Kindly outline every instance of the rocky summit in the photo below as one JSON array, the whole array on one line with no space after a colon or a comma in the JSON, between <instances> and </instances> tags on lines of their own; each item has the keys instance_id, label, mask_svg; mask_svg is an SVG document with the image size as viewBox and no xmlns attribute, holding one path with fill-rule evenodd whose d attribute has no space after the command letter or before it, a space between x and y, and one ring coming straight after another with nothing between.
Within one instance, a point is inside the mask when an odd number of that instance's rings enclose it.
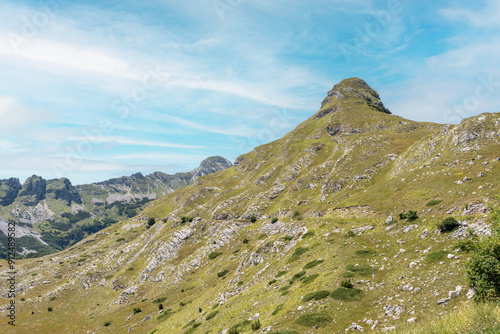
<instances>
[{"instance_id":1,"label":"rocky summit","mask_svg":"<svg viewBox=\"0 0 500 334\"><path fill-rule=\"evenodd\" d=\"M322 103L319 111L280 139L258 147L236 159L234 166L208 175L199 174L194 183L149 202L139 214L119 221L60 252L37 259L24 259L17 264L19 333L277 333L281 334L367 332L405 332L439 319L471 302L474 292L467 284L464 265L469 256L455 246L457 241L491 235L490 208L500 191L500 113L482 114L455 125L416 122L391 114L383 104L377 92L360 79L352 78L335 85ZM37 191L41 181L35 179L21 189L17 185L1 187L6 204L17 190L32 204L50 193ZM454 218L457 227L450 232L438 227L447 218ZM63 202L76 201L71 193L62 191ZM1 275L8 275L4 260Z\"/></svg>"}]
</instances>

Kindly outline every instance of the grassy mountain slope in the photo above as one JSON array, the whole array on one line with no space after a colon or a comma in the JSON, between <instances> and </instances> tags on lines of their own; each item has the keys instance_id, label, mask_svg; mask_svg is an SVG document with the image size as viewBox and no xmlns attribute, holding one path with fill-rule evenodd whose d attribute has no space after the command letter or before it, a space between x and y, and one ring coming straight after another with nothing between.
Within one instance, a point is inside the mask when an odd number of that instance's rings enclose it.
<instances>
[{"instance_id":1,"label":"grassy mountain slope","mask_svg":"<svg viewBox=\"0 0 500 334\"><path fill-rule=\"evenodd\" d=\"M468 236L467 230L480 236L489 233L486 203L500 193L496 181L500 175L498 156L500 114L486 114L468 119L455 126L413 122L390 114L374 90L361 80L353 78L341 82L329 92L320 111L281 139L259 147L237 159L234 167L198 178L195 183L149 203L141 215L112 225L64 251L38 259L22 260L18 265L20 307L18 315L20 332L103 333L229 333L231 328L240 332L325 333L352 331L359 325L366 331L406 330L435 320L470 301L464 273L465 253L455 251L454 242ZM451 233L439 233L436 225L450 215L462 223L459 229ZM403 210L417 210L419 218L411 222L397 218ZM151 216L158 222L149 229L144 220ZM355 284L351 289L340 287L346 278ZM452 291L459 295L438 305ZM251 330L256 318L262 328Z\"/></svg>"},{"instance_id":2,"label":"grassy mountain slope","mask_svg":"<svg viewBox=\"0 0 500 334\"><path fill-rule=\"evenodd\" d=\"M92 184L73 186L67 178L48 180L35 176L29 177L22 186L17 179L0 180L0 257L5 258L7 221L16 222L18 239L17 248L18 254L33 257L55 252L66 248L88 236L118 221L136 216L147 203L156 198L193 183L198 177L228 168L233 164L227 160L218 156L206 158L194 171L172 175L156 172L146 176L139 173L134 174L129 177L123 177Z\"/></svg>"}]
</instances>

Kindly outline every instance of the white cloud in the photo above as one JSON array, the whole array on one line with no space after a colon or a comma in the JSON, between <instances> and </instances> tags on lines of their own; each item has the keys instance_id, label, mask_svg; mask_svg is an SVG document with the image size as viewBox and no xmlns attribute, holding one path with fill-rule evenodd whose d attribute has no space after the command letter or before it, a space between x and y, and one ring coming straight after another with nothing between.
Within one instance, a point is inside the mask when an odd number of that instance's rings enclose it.
<instances>
[{"instance_id":1,"label":"white cloud","mask_svg":"<svg viewBox=\"0 0 500 334\"><path fill-rule=\"evenodd\" d=\"M500 26L500 2L497 0L486 0L485 4L482 8L477 10L463 7L459 8L455 7L451 8L447 8L440 11L440 13L450 20L456 21L465 22L477 27L485 28L491 28Z\"/></svg>"}]
</instances>

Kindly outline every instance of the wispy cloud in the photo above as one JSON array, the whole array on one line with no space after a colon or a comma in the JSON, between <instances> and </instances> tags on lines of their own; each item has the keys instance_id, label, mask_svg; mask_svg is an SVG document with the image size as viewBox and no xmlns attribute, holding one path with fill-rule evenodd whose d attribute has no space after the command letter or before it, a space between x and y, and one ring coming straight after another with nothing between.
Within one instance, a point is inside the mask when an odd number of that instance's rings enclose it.
<instances>
[{"instance_id":1,"label":"wispy cloud","mask_svg":"<svg viewBox=\"0 0 500 334\"><path fill-rule=\"evenodd\" d=\"M480 9L477 8L478 3L468 3L469 6L473 4L475 8L472 8L459 4L452 7L441 10L441 14L451 20L463 22L470 24L477 27L483 27L492 28L500 26L500 3L496 0L485 0L483 1L479 1Z\"/></svg>"}]
</instances>

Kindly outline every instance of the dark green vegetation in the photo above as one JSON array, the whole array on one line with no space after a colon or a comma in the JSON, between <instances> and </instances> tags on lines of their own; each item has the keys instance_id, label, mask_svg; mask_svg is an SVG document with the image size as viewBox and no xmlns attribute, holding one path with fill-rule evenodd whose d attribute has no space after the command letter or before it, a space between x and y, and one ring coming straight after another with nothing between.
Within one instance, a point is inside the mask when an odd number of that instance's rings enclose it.
<instances>
[{"instance_id":1,"label":"dark green vegetation","mask_svg":"<svg viewBox=\"0 0 500 334\"><path fill-rule=\"evenodd\" d=\"M400 212L399 217L401 220L405 220L409 222L416 221L414 220L418 219L418 215L416 211L410 210L409 211L405 213L401 213Z\"/></svg>"},{"instance_id":2,"label":"dark green vegetation","mask_svg":"<svg viewBox=\"0 0 500 334\"><path fill-rule=\"evenodd\" d=\"M302 326L310 327L314 327L316 326L320 327L329 323L332 322L333 319L329 314L325 313L307 313L297 318L296 323Z\"/></svg>"},{"instance_id":3,"label":"dark green vegetation","mask_svg":"<svg viewBox=\"0 0 500 334\"><path fill-rule=\"evenodd\" d=\"M453 231L454 230L460 226L459 222L454 218L452 217L447 217L447 218L442 221L442 222L438 224L438 228L442 233L449 232Z\"/></svg>"}]
</instances>

